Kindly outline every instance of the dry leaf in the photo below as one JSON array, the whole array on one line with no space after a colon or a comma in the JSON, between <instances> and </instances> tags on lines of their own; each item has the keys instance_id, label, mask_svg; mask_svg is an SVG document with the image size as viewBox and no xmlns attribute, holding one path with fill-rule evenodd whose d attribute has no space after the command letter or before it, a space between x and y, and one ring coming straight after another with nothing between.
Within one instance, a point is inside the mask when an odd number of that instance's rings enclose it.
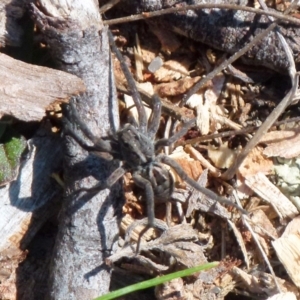
<instances>
[{"instance_id":1,"label":"dry leaf","mask_svg":"<svg viewBox=\"0 0 300 300\"><path fill-rule=\"evenodd\" d=\"M126 232L128 230L129 226L133 224L136 221L128 214L124 216L121 221L120 228L123 232ZM143 234L142 238L141 236L142 241L149 241L149 240L157 238L159 236L160 232L154 228L149 228L149 230ZM134 228L134 229L131 233L131 237L130 235L131 240L136 242L139 240L141 231L146 227L143 225L138 225L138 226Z\"/></svg>"},{"instance_id":2,"label":"dry leaf","mask_svg":"<svg viewBox=\"0 0 300 300\"><path fill-rule=\"evenodd\" d=\"M214 200L215 199L210 199L196 189L192 189L192 192L188 199L188 207L186 211L186 217L191 217L193 211L209 212L215 214L213 215L219 216L225 219L230 219L231 215L226 208L219 203ZM202 187L205 187L207 183L207 177L208 171L207 169L203 171L201 175L197 181Z\"/></svg>"},{"instance_id":3,"label":"dry leaf","mask_svg":"<svg viewBox=\"0 0 300 300\"><path fill-rule=\"evenodd\" d=\"M263 294L268 293L270 297L279 290L275 283L272 275L267 273L258 271L254 271L250 274L248 274L244 271L236 267L234 267L232 271L234 275L234 279L239 282L239 288L245 289L251 293L258 294ZM298 296L300 295L296 287L292 284L280 278L276 277L277 282L281 291L284 292L294 292Z\"/></svg>"},{"instance_id":4,"label":"dry leaf","mask_svg":"<svg viewBox=\"0 0 300 300\"><path fill-rule=\"evenodd\" d=\"M280 238L272 242L274 248L279 259L285 268L285 269L296 286L300 289L300 274L299 270L300 270L299 266L300 248L300 230L299 232L300 224L300 218L299 216L293 219L287 226L284 233Z\"/></svg>"},{"instance_id":5,"label":"dry leaf","mask_svg":"<svg viewBox=\"0 0 300 300\"><path fill-rule=\"evenodd\" d=\"M221 176L221 171L212 165L208 160L204 158L202 154L193 147L190 145L186 145L184 149L185 151L191 155L191 157L199 161L204 167L208 169L213 176L217 177Z\"/></svg>"},{"instance_id":6,"label":"dry leaf","mask_svg":"<svg viewBox=\"0 0 300 300\"><path fill-rule=\"evenodd\" d=\"M194 242L198 240L197 232L193 229L191 225L185 224L181 224L170 228L166 231L157 239L149 242L141 242L140 247L140 254L136 254L135 249L131 246L127 246L111 256L105 261L110 266L121 262L124 258L128 263L131 259L133 263L143 265L148 269L149 273L158 273L162 271L166 271L171 267L173 267L170 259L165 260L164 257L170 256L175 257L177 262L179 263L181 267L190 267L203 264L207 262L202 250L201 246Z\"/></svg>"},{"instance_id":7,"label":"dry leaf","mask_svg":"<svg viewBox=\"0 0 300 300\"><path fill-rule=\"evenodd\" d=\"M203 96L203 94L193 94L189 99L187 102L188 106L196 110L196 122L197 128L198 128L201 135L207 135L210 131L210 104L208 101L204 101Z\"/></svg>"},{"instance_id":8,"label":"dry leaf","mask_svg":"<svg viewBox=\"0 0 300 300\"><path fill-rule=\"evenodd\" d=\"M155 93L156 93L161 97L176 96L181 95L187 92L200 78L199 75L198 77L182 79L174 82L166 83L159 84L155 86Z\"/></svg>"},{"instance_id":9,"label":"dry leaf","mask_svg":"<svg viewBox=\"0 0 300 300\"><path fill-rule=\"evenodd\" d=\"M278 238L278 236L276 230L273 226L266 214L260 209L254 210L250 217L251 221L251 227L253 231L253 233L252 240L260 245L267 257L269 257L270 253L270 247L268 242L271 236L273 239Z\"/></svg>"},{"instance_id":10,"label":"dry leaf","mask_svg":"<svg viewBox=\"0 0 300 300\"><path fill-rule=\"evenodd\" d=\"M169 82L174 80L178 80L183 77L185 77L189 75L189 68L192 62L189 58L185 58L181 60L169 60L164 63L162 67L157 70L154 74L154 79L155 77L156 82Z\"/></svg>"},{"instance_id":11,"label":"dry leaf","mask_svg":"<svg viewBox=\"0 0 300 300\"><path fill-rule=\"evenodd\" d=\"M269 174L271 171L273 167L273 162L271 159L267 158L263 155L263 148L261 147L255 147L248 155L239 168L238 171L243 177L245 177L257 174L259 172L265 174Z\"/></svg>"},{"instance_id":12,"label":"dry leaf","mask_svg":"<svg viewBox=\"0 0 300 300\"><path fill-rule=\"evenodd\" d=\"M216 104L217 101L221 94L225 81L225 76L221 73L220 73L212 79L211 87L208 88L205 92L205 100L210 102L212 104Z\"/></svg>"},{"instance_id":13,"label":"dry leaf","mask_svg":"<svg viewBox=\"0 0 300 300\"><path fill-rule=\"evenodd\" d=\"M228 168L231 166L236 158L237 154L238 154L237 151L232 149L228 148L228 142L226 142L216 149L211 145L208 146L208 156L214 164L217 167L221 169Z\"/></svg>"},{"instance_id":14,"label":"dry leaf","mask_svg":"<svg viewBox=\"0 0 300 300\"><path fill-rule=\"evenodd\" d=\"M198 275L196 280L191 280L190 277L186 281L184 278L179 281L175 281L167 282L161 288L161 285L157 286L155 295L161 300L200 300L225 299L224 297L235 288L235 283L232 277L229 273L232 266L226 266L221 263L218 267L211 269L207 271L203 271ZM216 290L217 292L217 299L216 296Z\"/></svg>"},{"instance_id":15,"label":"dry leaf","mask_svg":"<svg viewBox=\"0 0 300 300\"><path fill-rule=\"evenodd\" d=\"M222 73L210 81L209 85L204 93L193 94L187 101L187 105L191 108L196 109L196 113L197 119L196 123L199 130L202 135L206 135L211 131L215 131L222 127L217 122L212 122L215 121L214 116L217 114L224 115L224 111L216 104L221 92L225 81L225 77Z\"/></svg>"},{"instance_id":16,"label":"dry leaf","mask_svg":"<svg viewBox=\"0 0 300 300\"><path fill-rule=\"evenodd\" d=\"M155 51L151 49L147 49L142 47L144 45L141 45L141 47L142 57L143 61L146 65L151 63L151 62L156 56L156 55Z\"/></svg>"},{"instance_id":17,"label":"dry leaf","mask_svg":"<svg viewBox=\"0 0 300 300\"><path fill-rule=\"evenodd\" d=\"M258 172L257 174L250 176L245 177L245 184L249 187L264 200L271 204L281 219L293 218L298 214L298 210L284 194L282 194L280 190L273 184L269 180L263 173Z\"/></svg>"},{"instance_id":18,"label":"dry leaf","mask_svg":"<svg viewBox=\"0 0 300 300\"><path fill-rule=\"evenodd\" d=\"M202 167L200 162L198 161L189 161L185 159L175 158L177 159L174 159L182 168L187 175L195 180L199 177L202 172Z\"/></svg>"},{"instance_id":19,"label":"dry leaf","mask_svg":"<svg viewBox=\"0 0 300 300\"><path fill-rule=\"evenodd\" d=\"M281 157L289 159L294 158L300 156L300 146L299 148L300 140L300 130L298 127L297 129L280 131L273 131L268 133L264 135L261 142L269 144L262 153L268 157Z\"/></svg>"},{"instance_id":20,"label":"dry leaf","mask_svg":"<svg viewBox=\"0 0 300 300\"><path fill-rule=\"evenodd\" d=\"M181 300L187 299L184 284L184 282L182 278L178 278L156 286L155 291L155 295L157 300L168 300L183 299Z\"/></svg>"},{"instance_id":21,"label":"dry leaf","mask_svg":"<svg viewBox=\"0 0 300 300\"><path fill-rule=\"evenodd\" d=\"M253 191L247 186L245 184L245 179L238 171L236 174L236 182L235 184L239 199L247 198L252 195L253 195Z\"/></svg>"},{"instance_id":22,"label":"dry leaf","mask_svg":"<svg viewBox=\"0 0 300 300\"><path fill-rule=\"evenodd\" d=\"M185 152L182 146L176 148L170 156L173 159L179 164L188 175L190 177L196 180L198 179L203 170L200 162L195 160L192 158L190 156L187 152ZM171 169L172 174L175 179L175 183L176 182L184 184L182 180L178 175L178 174Z\"/></svg>"},{"instance_id":23,"label":"dry leaf","mask_svg":"<svg viewBox=\"0 0 300 300\"><path fill-rule=\"evenodd\" d=\"M271 222L265 213L260 209L253 211L250 217L250 218L252 222L252 227L255 232L261 236L267 238L272 237L273 239L278 238L278 235L276 230Z\"/></svg>"}]
</instances>

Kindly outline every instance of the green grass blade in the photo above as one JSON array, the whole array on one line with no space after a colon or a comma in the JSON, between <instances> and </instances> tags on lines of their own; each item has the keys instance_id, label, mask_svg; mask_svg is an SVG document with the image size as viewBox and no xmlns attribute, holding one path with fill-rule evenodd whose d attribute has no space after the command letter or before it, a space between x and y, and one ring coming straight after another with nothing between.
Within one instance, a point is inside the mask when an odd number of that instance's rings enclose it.
<instances>
[{"instance_id":1,"label":"green grass blade","mask_svg":"<svg viewBox=\"0 0 300 300\"><path fill-rule=\"evenodd\" d=\"M194 273L209 269L215 267L220 263L217 262L213 262L198 266L180 271L169 274L159 277L128 286L124 288L114 291L102 296L98 297L92 300L107 300L114 299L132 292L152 287L166 282L174 279L182 277L189 276Z\"/></svg>"}]
</instances>

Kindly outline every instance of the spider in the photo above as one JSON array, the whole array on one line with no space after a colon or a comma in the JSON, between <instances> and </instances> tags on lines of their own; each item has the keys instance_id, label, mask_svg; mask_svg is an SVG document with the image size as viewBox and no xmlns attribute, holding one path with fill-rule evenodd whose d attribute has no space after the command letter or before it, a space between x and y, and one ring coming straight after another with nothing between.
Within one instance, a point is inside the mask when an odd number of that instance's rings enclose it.
<instances>
[{"instance_id":1,"label":"spider","mask_svg":"<svg viewBox=\"0 0 300 300\"><path fill-rule=\"evenodd\" d=\"M152 112L148 121L147 119L146 112L132 76L120 52L116 46L111 32L109 32L109 40L111 48L120 62L121 67L128 82L128 86L138 112L138 122L127 123L115 133L110 135L104 139L96 137L85 124L80 119L72 103L70 105L73 117L84 135L89 139L93 146L89 146L82 137L73 130L69 121L67 119L65 128L82 147L89 151L105 152L110 155L110 159L119 160L121 164L109 177L105 182L101 182L89 190L99 191L105 188L111 188L115 182L119 180L126 172L131 172L134 183L143 189L147 206L148 224L147 228L154 227L159 223L155 221L154 209L155 201L166 202L170 199L174 189L174 179L165 165L169 166L188 184L208 197L218 202L236 207L241 210L238 206L230 201L219 196L210 190L203 187L187 175L178 163L161 152L161 148L165 146L169 146L185 134L190 127L195 124L195 119L184 124L180 130L168 139L155 139L159 127L161 114L161 102L157 95L153 96Z\"/></svg>"}]
</instances>

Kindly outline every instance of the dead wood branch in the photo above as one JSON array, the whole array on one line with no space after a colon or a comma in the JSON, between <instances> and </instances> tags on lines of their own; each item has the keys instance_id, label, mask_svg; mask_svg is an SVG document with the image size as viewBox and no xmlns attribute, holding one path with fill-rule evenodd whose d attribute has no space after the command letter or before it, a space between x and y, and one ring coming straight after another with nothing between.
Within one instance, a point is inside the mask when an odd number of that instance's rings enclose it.
<instances>
[{"instance_id":1,"label":"dead wood branch","mask_svg":"<svg viewBox=\"0 0 300 300\"><path fill-rule=\"evenodd\" d=\"M209 8L209 9L196 10L180 11L176 13L167 14L160 18L156 18L150 21L162 28L168 28L180 34L201 42L219 50L232 54L236 53L254 37L263 32L270 24L268 17L263 15L259 16L252 12L242 11L236 11L221 9L217 9L219 4L227 4L225 0L221 0L214 4L216 9ZM289 65L284 50L279 41L274 31L266 36L245 54L244 58L248 63L266 66L279 72L286 71ZM122 4L132 14L137 13L163 9L172 6L168 1L156 1L154 6L153 1L123 1ZM285 24L277 26L286 39L293 52L296 62L300 53L300 49L296 37L300 35L300 29L294 25ZM231 2L231 5L235 4L243 6L247 6L247 1ZM201 0L194 0L187 2L196 6L196 5L201 4ZM187 3L181 1L179 7L186 7ZM279 19L275 20L278 24Z\"/></svg>"},{"instance_id":2,"label":"dead wood branch","mask_svg":"<svg viewBox=\"0 0 300 300\"><path fill-rule=\"evenodd\" d=\"M6 46L15 46L13 47L21 46L22 42L23 30L21 25L16 21L22 17L25 11L24 7L26 1L2 0L0 4L0 48Z\"/></svg>"},{"instance_id":3,"label":"dead wood branch","mask_svg":"<svg viewBox=\"0 0 300 300\"><path fill-rule=\"evenodd\" d=\"M61 220L51 272L50 299L91 299L108 291L110 280L110 272L103 264L106 254L111 253L115 237L118 233L118 218L122 204L119 183L115 184L112 192L106 189L95 195L87 192L79 192L83 189L89 189L99 181L104 181L115 167L113 163L108 163L92 155L88 155L73 139L67 136L66 141L65 172L66 197L63 210L60 215ZM42 32L51 51L53 58L60 69L81 77L86 85L87 91L82 95L75 97L74 102L78 114L85 124L99 137L107 135L107 131L118 127L118 111L115 100L115 88L111 65L110 52L107 36L107 28L103 27L97 5L95 1L82 1L78 0L68 4L63 1L43 1L43 13L33 6L35 20Z\"/></svg>"},{"instance_id":4,"label":"dead wood branch","mask_svg":"<svg viewBox=\"0 0 300 300\"><path fill-rule=\"evenodd\" d=\"M44 67L31 65L14 59L4 54L0 54L0 62L1 66L0 73L0 118L4 115L10 115L20 120L29 121L40 121L45 115L47 110L51 110L57 104L62 102L66 103L72 95L76 95L86 90L83 81L79 78L73 75Z\"/></svg>"}]
</instances>

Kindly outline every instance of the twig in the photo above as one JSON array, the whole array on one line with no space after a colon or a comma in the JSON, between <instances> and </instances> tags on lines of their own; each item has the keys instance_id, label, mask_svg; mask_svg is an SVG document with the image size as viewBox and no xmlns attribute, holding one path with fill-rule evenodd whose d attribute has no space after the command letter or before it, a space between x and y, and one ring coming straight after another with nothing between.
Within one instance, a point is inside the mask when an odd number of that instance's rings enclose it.
<instances>
[{"instance_id":1,"label":"twig","mask_svg":"<svg viewBox=\"0 0 300 300\"><path fill-rule=\"evenodd\" d=\"M251 226L248 221L248 217L246 216L242 216L243 222L246 227L250 232L254 241L257 246L259 250L259 251L263 257L264 260L268 267L270 272L272 275L277 289L280 294L282 291L279 284L276 276L274 271L266 254L257 237L257 236Z\"/></svg>"},{"instance_id":2,"label":"twig","mask_svg":"<svg viewBox=\"0 0 300 300\"><path fill-rule=\"evenodd\" d=\"M116 46L114 41L114 37L110 31L108 31L109 42L111 47L118 59L120 63L120 66L128 82L128 87L135 104L139 117L139 125L141 129L142 132L146 132L147 125L147 121L145 109L143 105L141 104L142 102L139 92L138 92L136 84L133 77L124 61L124 60L120 51Z\"/></svg>"},{"instance_id":3,"label":"twig","mask_svg":"<svg viewBox=\"0 0 300 300\"><path fill-rule=\"evenodd\" d=\"M298 87L299 79L299 74L296 73L296 69L295 64L291 50L283 37L279 33L279 38L287 55L288 60L290 64L289 72L290 78L291 76L292 87L288 94L286 95L280 103L273 111L265 121L260 127L254 136L249 142L239 155L232 166L221 176L223 179L227 180L232 178L238 168L249 153L259 142L261 138L271 127L281 114L292 101L296 93ZM270 27L275 24L274 22ZM294 5L292 4L290 8Z\"/></svg>"},{"instance_id":4,"label":"twig","mask_svg":"<svg viewBox=\"0 0 300 300\"><path fill-rule=\"evenodd\" d=\"M261 128L258 126L253 126L245 128L244 128L240 130L234 130L223 132L207 135L187 140L183 141L177 143L176 146L184 146L189 144L192 145L205 141L214 140L212 139L220 138L229 137L237 135L242 135L255 131L255 130ZM300 117L296 117L288 120L285 120L277 122L272 125L277 126L278 126L282 124L293 122L298 122L300 121Z\"/></svg>"},{"instance_id":5,"label":"twig","mask_svg":"<svg viewBox=\"0 0 300 300\"><path fill-rule=\"evenodd\" d=\"M162 104L162 112L170 116L176 120L186 122L194 118L194 115L193 110L183 107L181 108L176 106L170 102L169 102L164 99L160 99L160 100ZM138 87L137 88L138 92L139 92L142 99L145 103L151 107L153 103L152 99L152 95L146 92L142 89ZM130 92L122 85L117 83L117 90L122 93L124 93L130 95Z\"/></svg>"},{"instance_id":6,"label":"twig","mask_svg":"<svg viewBox=\"0 0 300 300\"><path fill-rule=\"evenodd\" d=\"M222 71L229 65L231 64L243 55L261 40L278 25L274 22L264 31L259 34L253 38L253 40L229 58L221 63L221 64L208 74L192 87L186 95L181 102L179 106L181 107L185 105L188 100L192 95L196 93L203 87L218 74Z\"/></svg>"},{"instance_id":7,"label":"twig","mask_svg":"<svg viewBox=\"0 0 300 300\"><path fill-rule=\"evenodd\" d=\"M103 21L104 25L112 25L140 20L145 20L151 18L182 11L201 9L211 9L216 8L220 9L237 10L245 11L255 13L259 15L265 15L275 17L279 21L284 21L289 22L293 24L300 25L300 20L294 17L288 16L278 12L274 11L266 11L249 7L236 5L224 4L214 4L205 3L201 4L193 5L189 5L182 7L176 7L164 9L158 11L148 12L144 12L140 14L133 15L115 19Z\"/></svg>"}]
</instances>

